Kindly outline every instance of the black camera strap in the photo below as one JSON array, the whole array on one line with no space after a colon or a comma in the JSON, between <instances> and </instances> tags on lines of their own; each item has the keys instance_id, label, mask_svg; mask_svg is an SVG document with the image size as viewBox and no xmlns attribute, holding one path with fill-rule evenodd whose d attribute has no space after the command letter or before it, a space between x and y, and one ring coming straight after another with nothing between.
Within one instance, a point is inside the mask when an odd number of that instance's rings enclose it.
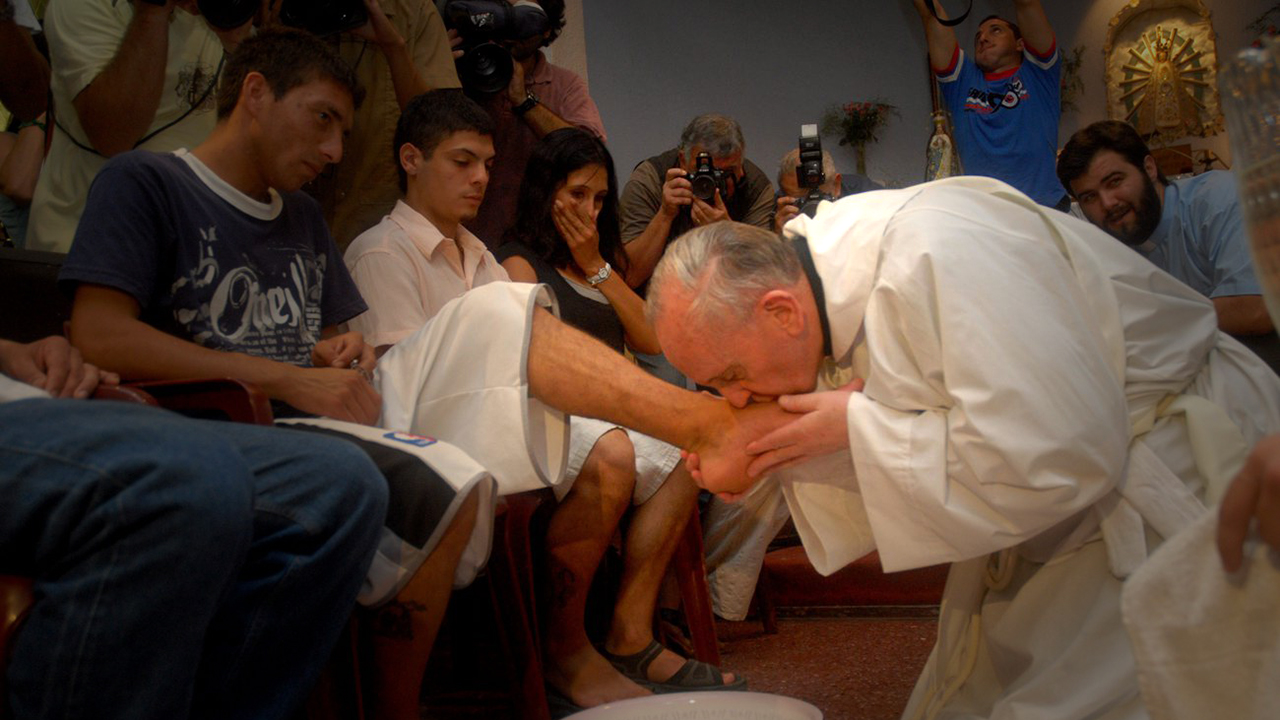
<instances>
[{"instance_id":1,"label":"black camera strap","mask_svg":"<svg viewBox=\"0 0 1280 720\"><path fill-rule=\"evenodd\" d=\"M959 16L952 19L943 19L938 16L935 0L925 0L927 6L930 11L938 22L944 26L949 27L953 27L963 22L971 12L972 8L972 0L970 0L967 9Z\"/></svg>"}]
</instances>

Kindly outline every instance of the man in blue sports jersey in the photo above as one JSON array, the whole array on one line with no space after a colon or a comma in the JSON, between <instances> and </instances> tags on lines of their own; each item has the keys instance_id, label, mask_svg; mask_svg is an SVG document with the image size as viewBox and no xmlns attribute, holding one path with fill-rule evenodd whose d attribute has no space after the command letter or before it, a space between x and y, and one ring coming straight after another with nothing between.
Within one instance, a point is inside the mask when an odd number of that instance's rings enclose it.
<instances>
[{"instance_id":1,"label":"man in blue sports jersey","mask_svg":"<svg viewBox=\"0 0 1280 720\"><path fill-rule=\"evenodd\" d=\"M953 30L938 20L947 18L945 11L934 2L936 13L922 0L913 0L925 28L930 61L952 121L960 158L965 174L990 176L1005 181L1043 205L1065 210L1071 202L1054 171L1060 108L1060 59L1055 36L1039 0L1014 0L1017 24L994 14L979 23L972 58L961 50Z\"/></svg>"}]
</instances>

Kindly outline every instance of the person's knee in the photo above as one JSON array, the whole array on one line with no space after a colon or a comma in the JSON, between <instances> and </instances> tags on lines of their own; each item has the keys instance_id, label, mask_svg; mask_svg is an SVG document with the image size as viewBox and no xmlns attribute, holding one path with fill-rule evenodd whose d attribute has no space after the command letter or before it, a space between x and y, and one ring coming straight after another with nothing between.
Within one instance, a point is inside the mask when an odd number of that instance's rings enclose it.
<instances>
[{"instance_id":1,"label":"person's knee","mask_svg":"<svg viewBox=\"0 0 1280 720\"><path fill-rule=\"evenodd\" d=\"M530 324L527 296L515 290L515 285L508 283L490 283L474 288L453 302L457 303L454 311L458 317L457 322L462 327L486 328L488 335L497 336L514 331L524 332L526 325Z\"/></svg>"},{"instance_id":2,"label":"person's knee","mask_svg":"<svg viewBox=\"0 0 1280 720\"><path fill-rule=\"evenodd\" d=\"M608 504L629 504L635 484L636 464L634 447L625 431L616 428L602 435L594 446L586 462L600 478L600 493Z\"/></svg>"},{"instance_id":3,"label":"person's knee","mask_svg":"<svg viewBox=\"0 0 1280 720\"><path fill-rule=\"evenodd\" d=\"M168 436L156 436L148 439L152 444L165 446L166 452L152 455L132 469L122 464L112 472L122 491L115 505L123 515L137 520L144 514L160 520L172 544L193 547L222 548L230 558L235 555L234 548L247 545L253 534L254 477L234 446L213 437L176 432Z\"/></svg>"}]
</instances>

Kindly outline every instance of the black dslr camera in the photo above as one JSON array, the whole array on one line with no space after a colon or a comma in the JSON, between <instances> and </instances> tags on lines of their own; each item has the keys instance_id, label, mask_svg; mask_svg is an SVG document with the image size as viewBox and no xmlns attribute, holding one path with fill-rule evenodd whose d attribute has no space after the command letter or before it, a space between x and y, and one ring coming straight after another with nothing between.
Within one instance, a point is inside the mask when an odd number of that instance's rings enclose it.
<instances>
[{"instance_id":1,"label":"black dslr camera","mask_svg":"<svg viewBox=\"0 0 1280 720\"><path fill-rule=\"evenodd\" d=\"M797 185L803 190L807 191L805 195L796 199L794 204L803 213L811 217L815 216L820 202L824 200L830 201L836 198L820 189L826 181L824 170L821 143L816 124L802 125L799 140L799 160L796 170Z\"/></svg>"},{"instance_id":2,"label":"black dslr camera","mask_svg":"<svg viewBox=\"0 0 1280 720\"><path fill-rule=\"evenodd\" d=\"M320 37L359 27L368 21L367 14L362 0L273 0L281 3L280 19L283 24L305 30ZM257 16L263 0L198 0L197 4L202 15L210 25L223 30L233 29L242 26ZM155 4L165 4L154 0L146 0Z\"/></svg>"},{"instance_id":3,"label":"black dslr camera","mask_svg":"<svg viewBox=\"0 0 1280 720\"><path fill-rule=\"evenodd\" d=\"M512 5L504 0L449 0L444 5L442 13L446 26L457 31L463 42L460 48L464 54L456 62L459 79L465 89L483 94L499 93L508 86L513 72L513 61L509 50L501 45L502 41L523 40L542 34L549 29L549 20L540 6L530 0L520 0Z\"/></svg>"},{"instance_id":4,"label":"black dslr camera","mask_svg":"<svg viewBox=\"0 0 1280 720\"><path fill-rule=\"evenodd\" d=\"M726 198L727 193L726 172L715 167L710 154L706 152L700 152L696 157L694 171L686 176L691 185L694 196L711 205L715 205L715 194L718 189L722 200Z\"/></svg>"}]
</instances>

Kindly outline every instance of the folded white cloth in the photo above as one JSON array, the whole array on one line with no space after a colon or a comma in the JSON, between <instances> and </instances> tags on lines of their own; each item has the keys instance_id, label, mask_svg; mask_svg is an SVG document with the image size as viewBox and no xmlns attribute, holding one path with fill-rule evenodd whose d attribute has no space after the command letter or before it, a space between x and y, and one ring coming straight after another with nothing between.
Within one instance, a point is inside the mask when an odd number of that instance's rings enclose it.
<instances>
[{"instance_id":1,"label":"folded white cloth","mask_svg":"<svg viewBox=\"0 0 1280 720\"><path fill-rule=\"evenodd\" d=\"M1242 571L1230 577L1223 569L1215 546L1216 511L1209 511L1165 543L1126 581L1122 597L1123 618L1133 644L1142 694L1152 720L1223 718L1242 720L1274 718L1280 705L1280 568L1275 555L1260 546L1247 553Z\"/></svg>"}]
</instances>

